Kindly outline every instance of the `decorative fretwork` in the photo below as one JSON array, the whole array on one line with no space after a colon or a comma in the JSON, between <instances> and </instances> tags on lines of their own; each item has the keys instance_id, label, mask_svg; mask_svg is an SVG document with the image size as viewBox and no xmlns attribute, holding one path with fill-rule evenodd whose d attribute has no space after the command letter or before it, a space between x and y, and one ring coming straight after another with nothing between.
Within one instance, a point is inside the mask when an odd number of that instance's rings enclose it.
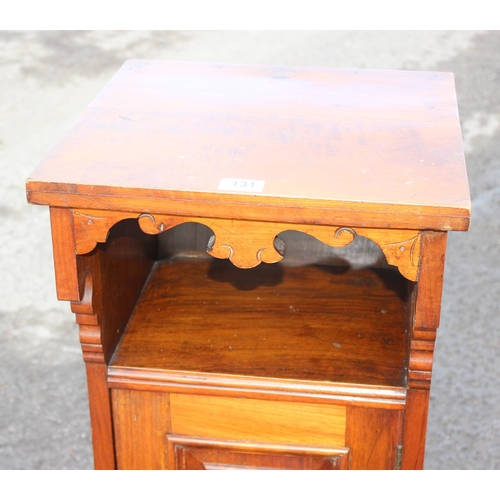
<instances>
[{"instance_id":1,"label":"decorative fretwork","mask_svg":"<svg viewBox=\"0 0 500 500\"><path fill-rule=\"evenodd\" d=\"M98 242L105 242L109 231L113 225L124 219L135 218L143 231L149 234L158 234L182 223L195 222L208 226L214 233L209 242L207 250L209 254L217 258L228 259L236 266L242 268L253 268L262 262L273 263L280 261L284 255L284 242L278 238L279 233L289 230L299 231L311 235L331 247L344 247L352 242L356 235L365 237L376 243L384 253L389 264L397 266L403 276L412 281L417 281L421 236L418 230L383 229L339 227L320 225L225 219L142 213L134 213L88 210L84 212L73 210L76 251L79 255L91 252Z\"/></svg>"}]
</instances>

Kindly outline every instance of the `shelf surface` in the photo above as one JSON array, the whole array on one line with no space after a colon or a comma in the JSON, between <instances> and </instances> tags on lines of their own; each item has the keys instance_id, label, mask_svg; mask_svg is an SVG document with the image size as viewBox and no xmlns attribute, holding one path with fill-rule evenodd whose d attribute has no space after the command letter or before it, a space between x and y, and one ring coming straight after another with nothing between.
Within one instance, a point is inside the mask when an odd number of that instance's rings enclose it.
<instances>
[{"instance_id":1,"label":"shelf surface","mask_svg":"<svg viewBox=\"0 0 500 500\"><path fill-rule=\"evenodd\" d=\"M360 270L320 265L297 267L263 264L249 271L235 268L230 262L212 259L171 259L157 263L132 315L126 330L111 362L111 367L207 373L311 381L320 381L400 387L405 385L407 354L407 341L405 332L406 282L397 271L390 269L370 269Z\"/></svg>"}]
</instances>

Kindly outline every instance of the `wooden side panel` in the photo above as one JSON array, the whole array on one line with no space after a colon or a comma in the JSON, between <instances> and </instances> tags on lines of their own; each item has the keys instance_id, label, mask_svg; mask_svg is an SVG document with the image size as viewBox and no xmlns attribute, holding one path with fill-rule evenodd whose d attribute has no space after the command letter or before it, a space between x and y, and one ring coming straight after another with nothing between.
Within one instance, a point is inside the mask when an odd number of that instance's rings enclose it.
<instances>
[{"instance_id":1,"label":"wooden side panel","mask_svg":"<svg viewBox=\"0 0 500 500\"><path fill-rule=\"evenodd\" d=\"M116 445L117 469L138 470L157 470L166 468L165 457L165 435L170 432L170 425L169 394L140 391L112 390L112 399Z\"/></svg>"},{"instance_id":2,"label":"wooden side panel","mask_svg":"<svg viewBox=\"0 0 500 500\"><path fill-rule=\"evenodd\" d=\"M79 273L90 272L94 279L94 287L95 301L101 329L101 338L105 360L109 361L123 332L156 258L156 240L154 236L143 234L135 220L124 220L113 227L106 243L98 246L92 253L78 257Z\"/></svg>"},{"instance_id":3,"label":"wooden side panel","mask_svg":"<svg viewBox=\"0 0 500 500\"><path fill-rule=\"evenodd\" d=\"M180 435L248 441L309 445L310 446L328 446L343 447L345 443L346 408L341 406L256 400L239 398L231 398L182 394L171 394L172 433Z\"/></svg>"},{"instance_id":4,"label":"wooden side panel","mask_svg":"<svg viewBox=\"0 0 500 500\"><path fill-rule=\"evenodd\" d=\"M298 470L336 470L348 468L348 458L349 450L345 449L314 448L272 444L240 442L191 438L183 436L170 435L166 437L167 444L168 468L176 470L220 470L243 469L275 469Z\"/></svg>"},{"instance_id":5,"label":"wooden side panel","mask_svg":"<svg viewBox=\"0 0 500 500\"><path fill-rule=\"evenodd\" d=\"M92 433L92 439L94 455L94 465L96 470L104 470L115 469L114 443L110 399L106 381L107 375L106 365L102 363L86 363L87 380L89 396L89 404Z\"/></svg>"},{"instance_id":6,"label":"wooden side panel","mask_svg":"<svg viewBox=\"0 0 500 500\"><path fill-rule=\"evenodd\" d=\"M430 393L428 390L410 389L407 396L407 409L405 413L404 428L404 436L402 462L402 469L410 470L419 469L423 469L424 463L425 446L427 423L429 399Z\"/></svg>"},{"instance_id":7,"label":"wooden side panel","mask_svg":"<svg viewBox=\"0 0 500 500\"><path fill-rule=\"evenodd\" d=\"M54 261L57 295L59 300L80 300L80 296L76 258L76 251L73 228L73 218L71 209L51 207L50 214L52 237Z\"/></svg>"},{"instance_id":8,"label":"wooden side panel","mask_svg":"<svg viewBox=\"0 0 500 500\"><path fill-rule=\"evenodd\" d=\"M154 262L156 241L153 236L145 235L134 221L125 220L112 229L106 243L99 246L91 254L77 256L78 276L84 285L85 294L82 301L73 301L72 308L80 325L80 338L88 375L88 387L95 469L115 469L113 431L110 395L107 379L107 364L111 358Z\"/></svg>"},{"instance_id":9,"label":"wooden side panel","mask_svg":"<svg viewBox=\"0 0 500 500\"><path fill-rule=\"evenodd\" d=\"M396 448L401 442L401 428L402 412L377 409L360 408L350 407L347 411L346 445L351 450L350 459L350 469L365 470L394 469L396 464Z\"/></svg>"}]
</instances>

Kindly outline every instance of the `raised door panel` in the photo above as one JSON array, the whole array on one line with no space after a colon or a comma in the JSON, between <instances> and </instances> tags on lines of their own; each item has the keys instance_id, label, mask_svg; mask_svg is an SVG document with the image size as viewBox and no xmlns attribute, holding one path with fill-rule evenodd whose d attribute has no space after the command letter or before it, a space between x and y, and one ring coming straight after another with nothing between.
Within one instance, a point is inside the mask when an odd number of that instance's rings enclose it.
<instances>
[{"instance_id":1,"label":"raised door panel","mask_svg":"<svg viewBox=\"0 0 500 500\"><path fill-rule=\"evenodd\" d=\"M174 470L231 470L235 469L312 470L333 470L348 469L349 461L349 449L321 448L262 443L238 442L197 438L173 435L167 435L167 468Z\"/></svg>"}]
</instances>

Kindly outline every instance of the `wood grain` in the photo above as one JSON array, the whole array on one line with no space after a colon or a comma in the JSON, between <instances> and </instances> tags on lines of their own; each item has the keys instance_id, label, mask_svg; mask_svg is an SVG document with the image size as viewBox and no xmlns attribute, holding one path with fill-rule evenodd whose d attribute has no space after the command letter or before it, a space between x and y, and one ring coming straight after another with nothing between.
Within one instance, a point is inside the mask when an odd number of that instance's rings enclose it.
<instances>
[{"instance_id":1,"label":"wood grain","mask_svg":"<svg viewBox=\"0 0 500 500\"><path fill-rule=\"evenodd\" d=\"M139 218L139 223L144 231L150 234L158 234L181 223L194 222L206 225L213 231L207 250L209 254L217 258L228 259L237 267L245 269L254 267L262 262L269 263L279 262L285 254L285 244L278 238L279 233L287 231L297 231L314 237L331 247L343 247L352 243L357 235L369 238L381 248L389 264L397 266L402 275L413 281L417 279L420 250L420 232L415 230L374 229L343 227L335 227L320 225L290 224L204 218L181 218L174 216L165 217L160 215L142 214Z\"/></svg>"},{"instance_id":2,"label":"wood grain","mask_svg":"<svg viewBox=\"0 0 500 500\"><path fill-rule=\"evenodd\" d=\"M292 444L338 447L348 445L351 468L393 468L402 443L403 468L422 468L434 345L439 322L447 231L469 229L470 203L453 77L450 73L302 68L128 60L26 182L28 202L50 205L58 298L72 301L86 363L96 468L114 468L116 451L119 468L165 468L165 445L171 468L291 467L346 468L347 452L339 460L313 453L307 460ZM361 236L378 244L388 264L399 269L357 269L319 265L288 266L277 264L284 252L279 233L297 231L334 247L342 247ZM157 245L166 229L192 222L206 225L213 234L207 249L214 257L229 259L242 270L223 260L170 258L153 264L166 250ZM243 192L234 189L233 179L259 180L259 190ZM223 441L249 439L254 443L226 445ZM114 387L114 421L109 388Z\"/></svg>"},{"instance_id":3,"label":"wood grain","mask_svg":"<svg viewBox=\"0 0 500 500\"><path fill-rule=\"evenodd\" d=\"M170 394L172 433L180 435L248 441L317 446L328 446L341 447L345 446L346 408L342 406L294 403L233 398L179 394Z\"/></svg>"},{"instance_id":4,"label":"wood grain","mask_svg":"<svg viewBox=\"0 0 500 500\"><path fill-rule=\"evenodd\" d=\"M429 390L415 389L409 389L407 397L407 407L404 420L404 432L402 462L402 469L407 470L423 469L424 465L425 447L428 412L429 401L430 395Z\"/></svg>"},{"instance_id":5,"label":"wood grain","mask_svg":"<svg viewBox=\"0 0 500 500\"><path fill-rule=\"evenodd\" d=\"M76 256L79 281L83 284L82 288L83 292L82 300L72 302L72 309L80 326L80 339L87 372L90 413L93 439L94 461L96 469L115 469L113 428L110 395L107 380L107 365L121 336L156 256L156 242L154 237L145 234L140 230L136 221L123 221L113 228L106 243L99 245L92 253L82 256Z\"/></svg>"},{"instance_id":6,"label":"wood grain","mask_svg":"<svg viewBox=\"0 0 500 500\"><path fill-rule=\"evenodd\" d=\"M447 233L424 231L422 235L422 252L419 266L418 285L412 288L408 310L409 328L411 339L409 356L408 377L408 387L416 389L430 389L431 381L434 350L437 329L439 325L444 271Z\"/></svg>"},{"instance_id":7,"label":"wood grain","mask_svg":"<svg viewBox=\"0 0 500 500\"><path fill-rule=\"evenodd\" d=\"M255 377L226 374L216 374L144 368L124 368L111 365L108 370L108 386L114 388L143 391L169 392L232 397L312 403L339 404L349 406L359 406L392 409L405 409L406 388L374 385L351 384L331 382L314 382L301 380Z\"/></svg>"},{"instance_id":8,"label":"wood grain","mask_svg":"<svg viewBox=\"0 0 500 500\"><path fill-rule=\"evenodd\" d=\"M103 350L105 361L109 361L123 332L142 289L153 265L156 254L156 242L155 238L142 232L135 220L124 220L113 227L106 243L99 245L92 253L78 256L79 276L92 275L93 296L92 300L100 327L101 335L100 341Z\"/></svg>"},{"instance_id":9,"label":"wood grain","mask_svg":"<svg viewBox=\"0 0 500 500\"><path fill-rule=\"evenodd\" d=\"M71 301L71 310L76 314L76 321L79 326L79 335L84 361L89 362L105 363L106 360L102 343L102 331L99 322L99 315L97 314L96 299L96 294L94 294L93 278L91 273L83 270L82 274L85 279L83 296L81 301Z\"/></svg>"},{"instance_id":10,"label":"wood grain","mask_svg":"<svg viewBox=\"0 0 500 500\"><path fill-rule=\"evenodd\" d=\"M165 436L171 431L170 424L169 394L140 391L112 390L114 432L116 441L117 468L125 470L152 470L165 469Z\"/></svg>"},{"instance_id":11,"label":"wood grain","mask_svg":"<svg viewBox=\"0 0 500 500\"><path fill-rule=\"evenodd\" d=\"M106 366L104 363L95 363L87 362L86 367L90 414L92 439L94 458L94 466L96 470L111 470L115 469L115 454L111 406L110 395L107 387Z\"/></svg>"},{"instance_id":12,"label":"wood grain","mask_svg":"<svg viewBox=\"0 0 500 500\"><path fill-rule=\"evenodd\" d=\"M467 230L470 213L470 203L453 77L450 73L302 68L151 61L128 61L95 99L72 128L26 182L29 202L61 207L105 209L199 216L205 214L223 218L359 226L370 220L371 227L450 230ZM221 178L240 178L266 181L262 192L241 193L218 189Z\"/></svg>"},{"instance_id":13,"label":"wood grain","mask_svg":"<svg viewBox=\"0 0 500 500\"><path fill-rule=\"evenodd\" d=\"M54 262L56 284L57 296L59 300L80 300L81 296L77 271L76 255L77 253L75 243L73 227L73 218L71 210L63 208L50 207L50 214Z\"/></svg>"},{"instance_id":14,"label":"wood grain","mask_svg":"<svg viewBox=\"0 0 500 500\"><path fill-rule=\"evenodd\" d=\"M252 470L275 469L298 470L337 470L348 469L349 461L349 450L345 449L318 448L299 446L262 443L254 443L195 438L173 435L166 435L167 445L168 468L175 470Z\"/></svg>"},{"instance_id":15,"label":"wood grain","mask_svg":"<svg viewBox=\"0 0 500 500\"><path fill-rule=\"evenodd\" d=\"M434 330L438 328L440 319L441 304L445 262L447 236L447 232L424 231L422 238L422 255L419 269L418 286L415 309L414 325L415 329L425 329Z\"/></svg>"},{"instance_id":16,"label":"wood grain","mask_svg":"<svg viewBox=\"0 0 500 500\"><path fill-rule=\"evenodd\" d=\"M405 385L407 354L407 339L405 332L406 281L396 272L389 270L352 270L323 266L290 267L263 264L253 270L239 270L226 261L189 259L166 260L157 265L145 288L111 364L115 368L129 367L253 376L312 381L325 381L401 387Z\"/></svg>"},{"instance_id":17,"label":"wood grain","mask_svg":"<svg viewBox=\"0 0 500 500\"><path fill-rule=\"evenodd\" d=\"M402 441L402 424L403 412L378 409L362 408L347 408L346 446L351 449L350 460L350 468L356 470L367 470L394 469L396 464L396 448Z\"/></svg>"},{"instance_id":18,"label":"wood grain","mask_svg":"<svg viewBox=\"0 0 500 500\"><path fill-rule=\"evenodd\" d=\"M364 202L331 201L326 208L323 200L308 200L301 206L302 200L284 200L277 198L266 199L260 196L257 205L248 204L247 195L236 195L224 194L223 199L219 192L215 198L202 193L164 193L167 198L155 197L154 192L149 189L134 189L133 192L120 187L113 187L114 195L97 196L99 189L83 194L74 194L65 190L58 192L46 191L46 184L27 180L27 198L29 203L49 206L82 207L86 210L107 210L197 217L208 213L213 217L265 221L274 221L305 224L322 224L332 226L361 227L370 228L424 230L431 228L437 231L468 231L470 223L470 208L456 209L457 215L449 215L440 207L395 204L390 206L390 213L386 205ZM84 190L86 186L78 186L77 190Z\"/></svg>"},{"instance_id":19,"label":"wood grain","mask_svg":"<svg viewBox=\"0 0 500 500\"><path fill-rule=\"evenodd\" d=\"M259 221L216 219L205 217L182 217L171 215L167 216L147 213L130 213L113 211L73 210L75 239L77 254L84 254L93 250L98 242L105 242L112 227L121 220L137 219L141 228L148 234L160 234L181 224L194 223L205 225L213 232L207 244L207 252L217 258L228 259L237 267L246 269L254 267L262 263L275 263L283 259L285 252L284 242L277 236L281 233L288 231L297 231L311 236L332 247L344 247L352 243L357 235L369 238L380 247L389 264L396 266L405 277L413 281L417 280L420 251L420 232L415 230L387 229L373 229L329 226L317 224L291 224Z\"/></svg>"},{"instance_id":20,"label":"wood grain","mask_svg":"<svg viewBox=\"0 0 500 500\"><path fill-rule=\"evenodd\" d=\"M298 266L318 264L360 268L366 267L385 268L389 266L379 246L367 238L357 236L352 243L342 248L331 247L314 237L299 231L288 230L279 233L279 237L285 244L285 253L282 264L287 265ZM158 250L159 260L174 257L211 258L206 251L208 243L213 232L210 228L202 224L189 222L174 227L158 235Z\"/></svg>"}]
</instances>

